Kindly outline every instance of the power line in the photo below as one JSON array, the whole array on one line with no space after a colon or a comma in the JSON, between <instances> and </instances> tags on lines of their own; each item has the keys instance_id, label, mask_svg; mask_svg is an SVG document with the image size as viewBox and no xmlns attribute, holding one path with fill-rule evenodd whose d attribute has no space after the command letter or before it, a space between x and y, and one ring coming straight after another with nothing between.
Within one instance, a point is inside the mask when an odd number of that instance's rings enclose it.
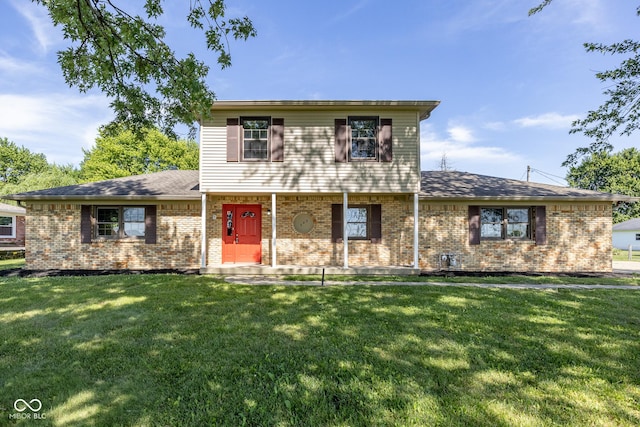
<instances>
[{"instance_id":1,"label":"power line","mask_svg":"<svg viewBox=\"0 0 640 427\"><path fill-rule=\"evenodd\" d=\"M568 184L565 178L546 172L542 171L538 169L531 168L531 172L533 172L537 173L550 180L560 185L564 186L568 186ZM557 180L558 179L562 180L564 182L561 182Z\"/></svg>"}]
</instances>

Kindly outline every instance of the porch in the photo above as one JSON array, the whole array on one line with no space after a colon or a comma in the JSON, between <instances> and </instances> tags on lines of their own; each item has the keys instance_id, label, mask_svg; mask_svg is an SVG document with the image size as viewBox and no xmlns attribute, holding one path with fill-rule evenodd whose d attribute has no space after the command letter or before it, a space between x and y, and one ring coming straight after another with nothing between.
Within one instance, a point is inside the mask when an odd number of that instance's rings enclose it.
<instances>
[{"instance_id":1,"label":"porch","mask_svg":"<svg viewBox=\"0 0 640 427\"><path fill-rule=\"evenodd\" d=\"M308 266L280 265L273 267L269 265L247 264L220 264L222 265L209 266L200 269L200 274L231 275L236 275L275 276L298 275L322 275L324 271L325 276L338 275L368 276L373 275L396 276L416 276L420 274L420 269L404 266L364 267L348 267L348 268L333 266Z\"/></svg>"}]
</instances>

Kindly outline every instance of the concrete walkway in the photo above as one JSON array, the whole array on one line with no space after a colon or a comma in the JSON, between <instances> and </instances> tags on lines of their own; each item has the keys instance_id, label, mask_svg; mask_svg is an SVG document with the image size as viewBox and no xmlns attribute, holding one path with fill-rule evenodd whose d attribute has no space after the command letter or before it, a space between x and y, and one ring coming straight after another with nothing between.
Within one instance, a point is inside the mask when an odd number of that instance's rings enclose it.
<instances>
[{"instance_id":1,"label":"concrete walkway","mask_svg":"<svg viewBox=\"0 0 640 427\"><path fill-rule=\"evenodd\" d=\"M634 261L613 261L613 267L614 273L633 274L640 274L640 262Z\"/></svg>"},{"instance_id":2,"label":"concrete walkway","mask_svg":"<svg viewBox=\"0 0 640 427\"><path fill-rule=\"evenodd\" d=\"M324 286L356 286L360 285L375 286L423 286L448 287L500 288L509 289L535 289L539 290L554 289L572 289L576 290L605 289L627 290L640 291L640 286L624 285L604 285L556 284L496 284L462 283L428 282L378 282L374 281L370 282L356 281L331 281L329 280L324 282ZM294 281L284 280L277 277L237 276L229 276L224 279L230 283L244 285L268 285L291 286L322 286L321 281Z\"/></svg>"},{"instance_id":3,"label":"concrete walkway","mask_svg":"<svg viewBox=\"0 0 640 427\"><path fill-rule=\"evenodd\" d=\"M464 287L487 288L522 289L536 289L540 290L551 289L573 289L578 290L601 289L618 289L640 291L640 286L618 285L592 285L570 284L492 284L466 283L430 282L421 281L395 282L374 282L365 282L367 285L430 286L443 287ZM229 283L249 285L274 285L297 286L322 286L321 281L288 281L278 277L256 276L228 276L224 278ZM619 274L640 275L640 262L618 261L614 261L613 264L614 273ZM337 281L325 280L324 286L355 286L365 284L361 281Z\"/></svg>"}]
</instances>

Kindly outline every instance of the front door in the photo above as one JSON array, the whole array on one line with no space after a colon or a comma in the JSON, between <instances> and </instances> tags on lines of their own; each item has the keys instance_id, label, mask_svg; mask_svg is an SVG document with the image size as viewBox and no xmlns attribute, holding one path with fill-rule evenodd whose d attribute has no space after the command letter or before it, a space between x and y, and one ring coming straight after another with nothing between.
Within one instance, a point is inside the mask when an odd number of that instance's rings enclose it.
<instances>
[{"instance_id":1,"label":"front door","mask_svg":"<svg viewBox=\"0 0 640 427\"><path fill-rule=\"evenodd\" d=\"M223 221L222 263L261 263L261 205L237 205L225 204L223 207Z\"/></svg>"}]
</instances>

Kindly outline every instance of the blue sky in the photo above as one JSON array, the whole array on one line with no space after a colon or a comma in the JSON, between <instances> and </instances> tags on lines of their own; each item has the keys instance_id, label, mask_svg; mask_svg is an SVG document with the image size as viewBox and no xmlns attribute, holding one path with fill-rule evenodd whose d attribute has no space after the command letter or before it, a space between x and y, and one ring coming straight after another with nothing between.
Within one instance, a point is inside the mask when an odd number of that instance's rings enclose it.
<instances>
[{"instance_id":1,"label":"blue sky","mask_svg":"<svg viewBox=\"0 0 640 427\"><path fill-rule=\"evenodd\" d=\"M640 18L635 15L636 4L627 0L556 0L540 14L528 18L528 12L539 0L398 0L326 0L322 2L238 0L227 0L229 16L249 15L257 29L258 37L245 42L231 41L232 67L221 71L216 65L216 57L204 49L204 40L187 26L185 19L189 1L166 1L167 15L161 20L168 30L169 42L179 54L194 51L211 64L209 81L219 99L359 99L440 100L441 104L421 127L422 170L438 169L442 155L446 155L449 166L456 170L524 180L528 164L533 168L532 181L562 183L567 170L560 163L578 147L590 143L583 135L569 135L570 123L601 104L605 87L593 74L619 64L620 58L585 52L582 44L587 41L611 43L627 38L639 39ZM56 60L56 51L67 46L59 30L50 24L44 8L25 0L5 0L0 3L0 136L47 156L49 162L80 164L83 149L92 146L99 126L112 118L107 99L99 92L83 94L65 84ZM612 140L617 150L636 145L637 136Z\"/></svg>"}]
</instances>

